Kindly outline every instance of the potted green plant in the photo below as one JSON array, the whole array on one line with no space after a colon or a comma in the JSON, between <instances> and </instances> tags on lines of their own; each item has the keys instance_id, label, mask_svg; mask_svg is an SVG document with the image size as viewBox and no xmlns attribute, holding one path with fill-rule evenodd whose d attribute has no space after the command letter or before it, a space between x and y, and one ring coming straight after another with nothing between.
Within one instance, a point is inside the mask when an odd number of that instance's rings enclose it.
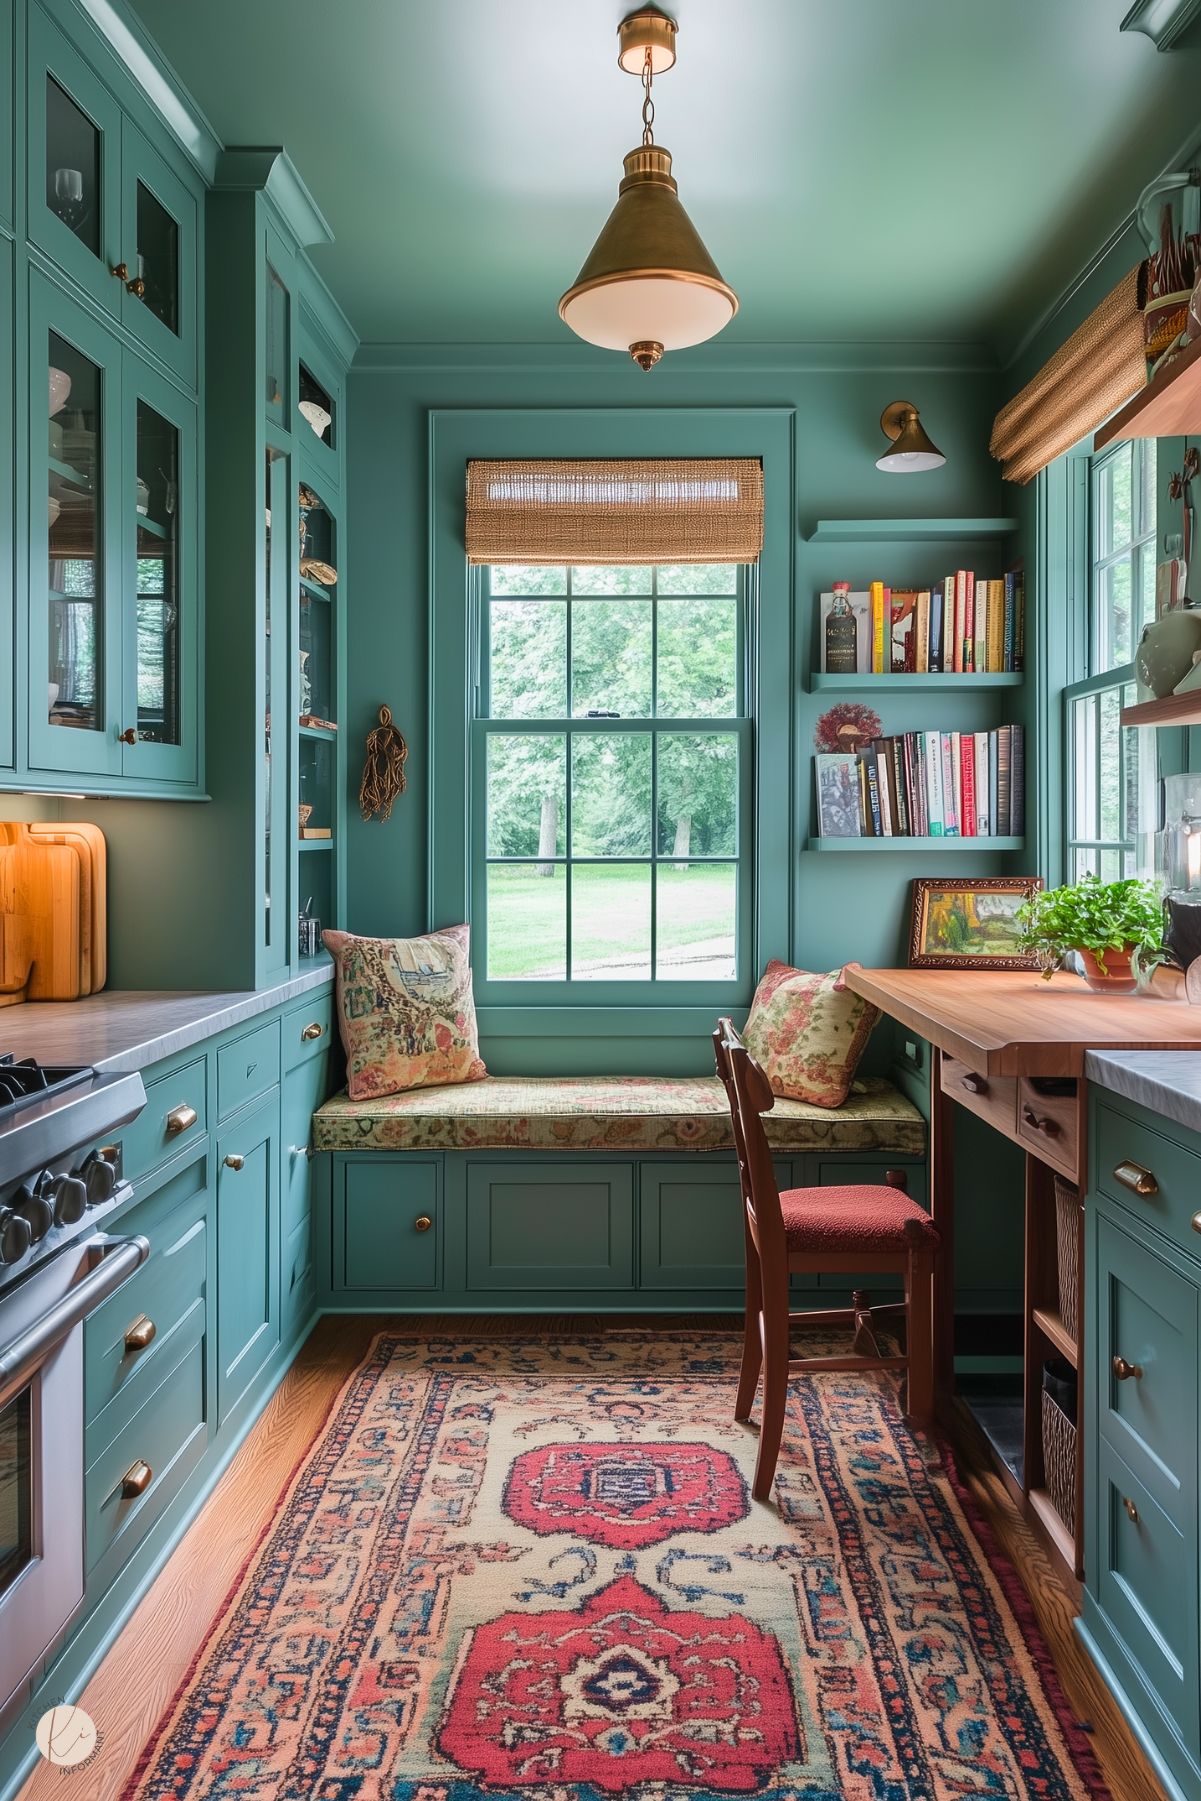
<instances>
[{"instance_id":1,"label":"potted green plant","mask_svg":"<svg viewBox=\"0 0 1201 1801\"><path fill-rule=\"evenodd\" d=\"M1036 893L1018 910L1017 919L1022 929L1022 947L1039 958L1047 981L1068 951L1078 952L1084 965L1085 981L1098 992L1127 993L1136 991L1140 964L1148 964L1163 950L1164 926L1162 895L1157 884L1134 877L1107 883L1092 873L1077 883Z\"/></svg>"}]
</instances>

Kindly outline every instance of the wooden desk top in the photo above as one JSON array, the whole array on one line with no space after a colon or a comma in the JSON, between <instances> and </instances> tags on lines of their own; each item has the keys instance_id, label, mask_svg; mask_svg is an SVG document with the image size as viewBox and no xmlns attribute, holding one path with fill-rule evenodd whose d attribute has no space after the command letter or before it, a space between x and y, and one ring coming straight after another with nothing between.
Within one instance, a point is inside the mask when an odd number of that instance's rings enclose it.
<instances>
[{"instance_id":1,"label":"wooden desk top","mask_svg":"<svg viewBox=\"0 0 1201 1801\"><path fill-rule=\"evenodd\" d=\"M1093 1049L1201 1050L1201 1009L1181 1000L1166 1000L1139 995L1109 996L1091 991L1079 977L1059 973L1048 983L1036 972L933 971L900 969L867 969L852 963L844 971L848 986L910 1029L983 1075L1082 1076L1085 1051Z\"/></svg>"}]
</instances>

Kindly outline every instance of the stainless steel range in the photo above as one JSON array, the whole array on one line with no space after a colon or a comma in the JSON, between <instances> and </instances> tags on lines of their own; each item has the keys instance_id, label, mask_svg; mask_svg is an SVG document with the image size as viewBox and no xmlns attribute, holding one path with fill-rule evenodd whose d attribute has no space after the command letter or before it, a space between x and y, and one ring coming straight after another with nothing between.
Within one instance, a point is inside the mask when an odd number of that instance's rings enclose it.
<instances>
[{"instance_id":1,"label":"stainless steel range","mask_svg":"<svg viewBox=\"0 0 1201 1801\"><path fill-rule=\"evenodd\" d=\"M102 1075L88 1068L46 1067L0 1055L0 1730L19 1709L83 1597L83 1319L135 1272L150 1250L144 1237L108 1235L100 1228L133 1193L120 1171L119 1152L106 1141L141 1112L146 1097L140 1074Z\"/></svg>"}]
</instances>

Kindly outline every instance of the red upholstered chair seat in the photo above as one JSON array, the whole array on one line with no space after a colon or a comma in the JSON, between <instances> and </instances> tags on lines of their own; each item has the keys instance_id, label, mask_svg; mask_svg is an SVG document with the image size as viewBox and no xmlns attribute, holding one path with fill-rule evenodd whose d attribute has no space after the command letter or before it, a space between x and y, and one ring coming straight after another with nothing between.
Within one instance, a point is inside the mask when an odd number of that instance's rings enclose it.
<instances>
[{"instance_id":1,"label":"red upholstered chair seat","mask_svg":"<svg viewBox=\"0 0 1201 1801\"><path fill-rule=\"evenodd\" d=\"M938 1231L925 1211L903 1191L889 1185L805 1187L782 1191L780 1198L788 1250L854 1254L869 1251L905 1251L938 1244Z\"/></svg>"}]
</instances>

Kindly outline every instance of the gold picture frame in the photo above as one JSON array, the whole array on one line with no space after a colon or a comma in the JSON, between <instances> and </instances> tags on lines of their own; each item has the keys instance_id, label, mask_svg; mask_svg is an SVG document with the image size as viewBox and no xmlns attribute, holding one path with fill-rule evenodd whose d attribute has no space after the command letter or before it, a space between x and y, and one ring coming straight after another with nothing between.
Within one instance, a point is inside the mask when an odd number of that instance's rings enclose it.
<instances>
[{"instance_id":1,"label":"gold picture frame","mask_svg":"<svg viewBox=\"0 0 1201 1801\"><path fill-rule=\"evenodd\" d=\"M908 967L919 969L1033 970L1039 967L1035 957L1016 948L1020 930L1014 921L1017 908L1044 886L1040 876L971 878L918 878L913 880Z\"/></svg>"}]
</instances>

